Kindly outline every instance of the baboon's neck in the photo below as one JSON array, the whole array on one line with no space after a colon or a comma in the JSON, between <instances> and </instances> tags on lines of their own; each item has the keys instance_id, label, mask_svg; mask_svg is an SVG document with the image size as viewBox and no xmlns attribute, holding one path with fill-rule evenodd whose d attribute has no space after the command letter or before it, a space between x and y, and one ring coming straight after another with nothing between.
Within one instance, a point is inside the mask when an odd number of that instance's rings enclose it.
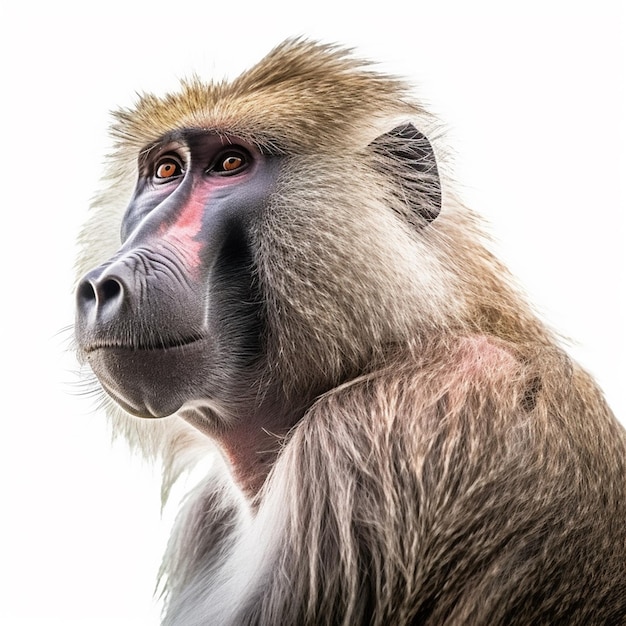
<instances>
[{"instance_id":1,"label":"baboon's neck","mask_svg":"<svg viewBox=\"0 0 626 626\"><path fill-rule=\"evenodd\" d=\"M251 402L249 407L242 401L237 408L237 413L233 415L217 417L218 410L212 405L204 406L199 403L178 413L197 429L217 443L227 460L235 481L245 495L251 500L258 494L275 462L286 437L305 412L303 408L285 408L286 402L281 403L269 400L273 395L268 394L261 406Z\"/></svg>"},{"instance_id":2,"label":"baboon's neck","mask_svg":"<svg viewBox=\"0 0 626 626\"><path fill-rule=\"evenodd\" d=\"M249 422L242 422L235 427L217 437L217 441L228 460L234 479L245 495L252 500L257 495L264 483L277 457L282 444L282 440L288 429L272 430L253 420L253 425Z\"/></svg>"}]
</instances>

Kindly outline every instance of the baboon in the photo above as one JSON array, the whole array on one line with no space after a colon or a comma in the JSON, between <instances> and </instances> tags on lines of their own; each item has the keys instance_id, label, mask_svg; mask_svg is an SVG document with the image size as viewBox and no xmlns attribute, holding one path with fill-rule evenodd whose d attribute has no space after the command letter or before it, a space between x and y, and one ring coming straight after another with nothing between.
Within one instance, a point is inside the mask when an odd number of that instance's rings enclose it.
<instances>
[{"instance_id":1,"label":"baboon","mask_svg":"<svg viewBox=\"0 0 626 626\"><path fill-rule=\"evenodd\" d=\"M405 81L380 73L344 48L297 39L285 42L233 82L184 81L178 94L141 96L134 108L117 111L112 130L115 146L104 185L81 236L76 326L79 359L93 371L106 394L114 427L148 456L163 459L165 493L183 470L218 448L222 460L187 498L172 535L161 572L166 606L162 623L169 626L230 625L613 625L626 623L626 435L606 405L600 390L534 313L486 242L477 219L454 194L439 143L436 119L414 100Z\"/></svg>"}]
</instances>

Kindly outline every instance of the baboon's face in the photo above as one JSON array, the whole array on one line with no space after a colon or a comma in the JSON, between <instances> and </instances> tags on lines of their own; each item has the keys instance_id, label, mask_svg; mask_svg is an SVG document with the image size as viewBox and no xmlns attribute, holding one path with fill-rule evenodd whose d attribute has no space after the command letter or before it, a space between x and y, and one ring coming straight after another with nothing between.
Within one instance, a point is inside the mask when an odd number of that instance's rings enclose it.
<instances>
[{"instance_id":1,"label":"baboon's face","mask_svg":"<svg viewBox=\"0 0 626 626\"><path fill-rule=\"evenodd\" d=\"M139 176L135 191L121 224L121 246L116 255L85 275L79 284L76 332L81 355L87 360L106 391L128 412L145 417L162 417L173 413L186 404L219 398L222 372L251 365L260 353L261 321L253 277L249 230L268 200L279 170L280 158L263 155L257 148L236 138L194 129L174 132L144 150L139 159Z\"/></svg>"}]
</instances>

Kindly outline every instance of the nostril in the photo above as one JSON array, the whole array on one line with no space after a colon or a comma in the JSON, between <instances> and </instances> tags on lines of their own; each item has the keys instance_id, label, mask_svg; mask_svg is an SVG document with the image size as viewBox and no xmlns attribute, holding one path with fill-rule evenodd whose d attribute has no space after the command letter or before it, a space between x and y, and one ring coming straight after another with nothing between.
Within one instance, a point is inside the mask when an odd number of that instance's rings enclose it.
<instances>
[{"instance_id":1,"label":"nostril","mask_svg":"<svg viewBox=\"0 0 626 626\"><path fill-rule=\"evenodd\" d=\"M100 286L99 295L103 304L108 301L116 299L122 292L122 287L120 283L115 279L109 278L103 282Z\"/></svg>"},{"instance_id":2,"label":"nostril","mask_svg":"<svg viewBox=\"0 0 626 626\"><path fill-rule=\"evenodd\" d=\"M79 302L96 302L96 294L94 289L90 281L85 280L78 286L77 294Z\"/></svg>"}]
</instances>

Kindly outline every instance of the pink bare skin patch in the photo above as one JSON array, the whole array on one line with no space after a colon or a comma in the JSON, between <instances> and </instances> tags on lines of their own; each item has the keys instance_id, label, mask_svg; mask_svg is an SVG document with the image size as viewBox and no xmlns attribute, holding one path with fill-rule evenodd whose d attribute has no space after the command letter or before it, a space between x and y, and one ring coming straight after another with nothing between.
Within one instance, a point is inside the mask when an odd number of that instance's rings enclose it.
<instances>
[{"instance_id":1,"label":"pink bare skin patch","mask_svg":"<svg viewBox=\"0 0 626 626\"><path fill-rule=\"evenodd\" d=\"M451 405L461 407L472 390L482 389L484 391L498 388L503 381L514 380L519 376L520 364L515 357L503 346L496 339L481 335L461 338L455 347L447 368L445 386L449 394Z\"/></svg>"},{"instance_id":2,"label":"pink bare skin patch","mask_svg":"<svg viewBox=\"0 0 626 626\"><path fill-rule=\"evenodd\" d=\"M175 222L171 225L163 224L158 234L158 239L176 249L186 268L195 275L200 271L202 242L199 236L202 229L202 221L206 206L209 201L209 193L202 193L194 189L190 199L182 208Z\"/></svg>"},{"instance_id":3,"label":"pink bare skin patch","mask_svg":"<svg viewBox=\"0 0 626 626\"><path fill-rule=\"evenodd\" d=\"M437 398L445 398L445 409L449 427L460 430L464 421L459 417L467 414L468 406L468 399L472 399L471 409L476 417L482 414L484 403L491 399L500 398L500 402L512 403L516 405L521 398L522 364L503 342L495 338L482 335L475 335L457 338L455 342L448 346L447 357L438 377L439 392Z\"/></svg>"},{"instance_id":4,"label":"pink bare skin patch","mask_svg":"<svg viewBox=\"0 0 626 626\"><path fill-rule=\"evenodd\" d=\"M457 364L459 375L464 378L474 379L479 378L494 380L504 377L511 376L518 367L518 363L513 355L491 338L484 336L475 336L462 339L459 345L459 360Z\"/></svg>"}]
</instances>

